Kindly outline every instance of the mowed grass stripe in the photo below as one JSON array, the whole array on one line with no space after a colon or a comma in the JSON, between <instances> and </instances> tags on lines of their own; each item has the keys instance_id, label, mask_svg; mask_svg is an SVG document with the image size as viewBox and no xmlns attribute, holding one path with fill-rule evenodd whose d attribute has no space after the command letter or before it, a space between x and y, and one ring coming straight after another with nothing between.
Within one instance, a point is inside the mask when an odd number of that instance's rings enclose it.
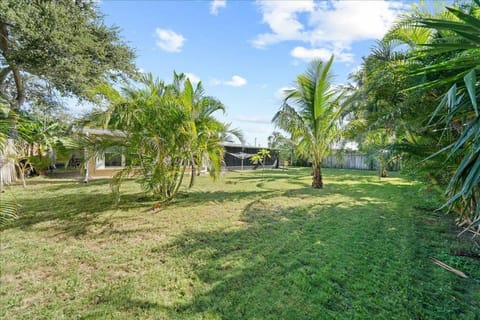
<instances>
[{"instance_id":1,"label":"mowed grass stripe","mask_svg":"<svg viewBox=\"0 0 480 320\"><path fill-rule=\"evenodd\" d=\"M120 204L114 207L108 180L98 180L86 185L73 181L33 179L26 190L15 187L14 191L23 208L22 218L1 232L1 255L2 267L0 293L0 317L12 319L73 318L96 319L163 319L435 319L477 319L480 305L479 260L451 255L452 248L465 248L472 245L456 238L456 230L452 227L453 217L434 211L440 202L434 194L422 189L421 185L398 176L380 180L371 172L340 170L325 170L325 189L317 190L310 189L311 177L308 169L292 169L287 171L266 170L264 179L260 172L251 171L227 173L216 184L202 176L193 190L181 194L175 202L156 211L152 210L154 200L145 196L133 181L125 185ZM470 279L462 279L436 266L428 259L432 255L470 275Z\"/></svg>"}]
</instances>

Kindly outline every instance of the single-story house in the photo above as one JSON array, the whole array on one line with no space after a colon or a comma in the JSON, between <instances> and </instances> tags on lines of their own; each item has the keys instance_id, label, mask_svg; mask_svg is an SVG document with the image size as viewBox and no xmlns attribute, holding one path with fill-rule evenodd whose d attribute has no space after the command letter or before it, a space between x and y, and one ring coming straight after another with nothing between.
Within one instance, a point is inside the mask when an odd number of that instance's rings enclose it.
<instances>
[{"instance_id":1,"label":"single-story house","mask_svg":"<svg viewBox=\"0 0 480 320\"><path fill-rule=\"evenodd\" d=\"M73 163L78 163L83 159L89 159L83 165L85 181L88 181L89 178L103 178L112 177L121 170L128 164L129 158L127 155L123 154L113 147L111 149L107 149L94 155L90 155L87 150L80 152L74 156ZM228 170L254 168L258 167L258 164L252 163L249 159L260 150L269 148L253 146L248 146L226 142L222 143L225 149L224 164L224 169ZM99 137L103 138L107 137L112 139L124 137L127 133L117 130L86 128L74 129L75 133L84 135L90 137ZM271 158L267 158L265 162L265 166L272 166L279 162L273 153Z\"/></svg>"}]
</instances>

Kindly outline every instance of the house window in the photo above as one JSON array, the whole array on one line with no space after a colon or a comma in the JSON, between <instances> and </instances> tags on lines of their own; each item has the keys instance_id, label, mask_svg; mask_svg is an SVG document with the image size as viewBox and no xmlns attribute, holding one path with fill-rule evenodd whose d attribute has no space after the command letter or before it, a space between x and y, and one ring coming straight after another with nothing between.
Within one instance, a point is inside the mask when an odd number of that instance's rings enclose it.
<instances>
[{"instance_id":1,"label":"house window","mask_svg":"<svg viewBox=\"0 0 480 320\"><path fill-rule=\"evenodd\" d=\"M98 169L102 169L114 167L124 167L125 165L125 158L121 152L122 151L118 148L110 148L96 157L96 168Z\"/></svg>"},{"instance_id":2,"label":"house window","mask_svg":"<svg viewBox=\"0 0 480 320\"><path fill-rule=\"evenodd\" d=\"M117 152L105 152L104 156L105 162L105 167L121 167L122 165L122 154L121 154Z\"/></svg>"}]
</instances>

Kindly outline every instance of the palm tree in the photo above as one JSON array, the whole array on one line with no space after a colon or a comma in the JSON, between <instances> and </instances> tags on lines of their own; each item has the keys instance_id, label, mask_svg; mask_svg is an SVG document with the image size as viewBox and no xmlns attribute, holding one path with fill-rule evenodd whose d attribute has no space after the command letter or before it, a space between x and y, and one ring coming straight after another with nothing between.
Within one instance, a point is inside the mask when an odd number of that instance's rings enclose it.
<instances>
[{"instance_id":1,"label":"palm tree","mask_svg":"<svg viewBox=\"0 0 480 320\"><path fill-rule=\"evenodd\" d=\"M327 62L317 61L312 62L307 71L297 77L294 89L286 90L287 95L280 109L275 115L272 121L281 129L285 131L291 135L291 139L297 143L296 152L301 156L308 157L312 161L313 175L312 188L323 188L323 182L321 168L323 158L329 153L331 146L338 138L338 117L340 112L338 100L340 98L337 91L332 85L332 76L330 69L333 62L333 55Z\"/></svg>"},{"instance_id":2,"label":"palm tree","mask_svg":"<svg viewBox=\"0 0 480 320\"><path fill-rule=\"evenodd\" d=\"M4 182L10 183L16 177L15 166L10 154L13 153L13 141L7 137L11 127L11 123L12 119L15 115L11 109L7 105L0 102L0 226L4 225L17 217L18 210L19 208L16 202L12 199L7 199L5 195L5 190L3 190Z\"/></svg>"},{"instance_id":3,"label":"palm tree","mask_svg":"<svg viewBox=\"0 0 480 320\"><path fill-rule=\"evenodd\" d=\"M265 163L267 158L271 158L270 151L266 149L262 149L258 151L257 154L253 155L250 159L251 162L257 164L261 164L262 166L262 177L264 176L265 168Z\"/></svg>"},{"instance_id":4,"label":"palm tree","mask_svg":"<svg viewBox=\"0 0 480 320\"><path fill-rule=\"evenodd\" d=\"M224 150L221 143L228 127L214 118L213 113L224 109L223 105L216 99L204 96L203 87L199 83L194 90L190 80L181 75L174 74L174 83L169 85L155 79L150 75L146 75L137 85L124 87L120 92L108 86L98 88L98 92L111 103L103 118L108 128L122 130L127 134L114 142L130 159L125 169L116 176L113 183L114 190L117 195L123 178L130 175L136 175L145 190L152 193L161 200L169 200L173 198L181 186L187 167L192 167L190 186L193 183L198 164L208 162L210 175L216 178L220 171ZM104 147L112 146L111 143L104 143Z\"/></svg>"},{"instance_id":5,"label":"palm tree","mask_svg":"<svg viewBox=\"0 0 480 320\"><path fill-rule=\"evenodd\" d=\"M480 1L474 0L470 6L464 6L463 9L451 7L447 7L448 12L456 18L456 20L440 18L421 18L416 21L419 25L433 30L437 36L436 41L426 44L427 48L421 54L436 58L446 54L450 55L450 59L444 59L418 70L420 74L445 73L449 76L424 83L419 87L429 89L447 84L451 87L445 92L441 101L431 118L431 123L437 123L443 135L450 133L456 138L453 142L435 154L447 153L449 159L462 159L455 164L454 171L446 191L448 199L446 206L460 214L461 218L461 225L466 226L466 230L479 234L480 227L480 113L478 103L480 95L480 86L477 79L479 67L478 58L480 46L480 39L477 35L480 31Z\"/></svg>"},{"instance_id":6,"label":"palm tree","mask_svg":"<svg viewBox=\"0 0 480 320\"><path fill-rule=\"evenodd\" d=\"M205 91L201 82L198 82L195 87L184 73L178 74L174 72L174 79L173 83L169 88L172 92L174 96L177 96L187 117L186 128L190 136L189 145L188 149L190 158L191 176L189 185L190 189L194 184L195 176L200 173L198 166L204 162L217 167L208 171L215 177L220 170L220 165L223 158L223 149L219 149L218 147L222 141L222 134L227 127L212 116L217 111L225 112L225 107L218 99L205 95Z\"/></svg>"}]
</instances>

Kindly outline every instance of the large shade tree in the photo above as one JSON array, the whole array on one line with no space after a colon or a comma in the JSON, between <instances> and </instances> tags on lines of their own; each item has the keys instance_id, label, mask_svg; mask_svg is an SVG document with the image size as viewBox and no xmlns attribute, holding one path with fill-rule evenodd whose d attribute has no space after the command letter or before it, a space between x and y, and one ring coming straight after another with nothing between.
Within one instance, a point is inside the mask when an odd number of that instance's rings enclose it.
<instances>
[{"instance_id":1,"label":"large shade tree","mask_svg":"<svg viewBox=\"0 0 480 320\"><path fill-rule=\"evenodd\" d=\"M297 145L295 150L298 155L309 158L312 162L313 174L312 188L323 188L323 183L321 167L323 159L328 155L334 142L338 139L338 131L339 127L338 118L340 114L338 90L332 85L332 78L331 67L334 59L333 55L327 62L313 61L306 72L298 76L293 89L286 90L286 97L281 107L272 120L276 126L290 134L291 138Z\"/></svg>"},{"instance_id":2,"label":"large shade tree","mask_svg":"<svg viewBox=\"0 0 480 320\"><path fill-rule=\"evenodd\" d=\"M40 105L54 105L65 96L86 99L90 87L101 82L109 82L135 73L135 67L133 63L134 53L120 38L118 28L106 26L94 0L56 1L1 0L0 5L0 104L3 109L9 109L8 113L17 114L16 121L10 121L4 136L9 136L6 142L0 145L0 155L5 173L1 178L6 183L15 178L14 169L14 162L5 160L9 158L19 159L30 152L21 147L31 145L31 141L21 141L25 138L33 139L32 135L22 136L19 121L28 128L37 125L39 119L30 112ZM52 146L42 145L40 150L49 150ZM46 134L52 137L53 131L49 130ZM59 122L57 116L53 122ZM32 125L27 124L32 119ZM56 110L51 113L56 115Z\"/></svg>"},{"instance_id":3,"label":"large shade tree","mask_svg":"<svg viewBox=\"0 0 480 320\"><path fill-rule=\"evenodd\" d=\"M106 26L94 2L89 0L63 1L2 0L0 4L0 95L11 103L12 107L18 109L34 94L49 94L52 88L62 94L72 94L78 97L84 97L87 90L93 82L115 78L124 73L133 73L134 67L132 60L135 54L120 40L117 28Z\"/></svg>"}]
</instances>

